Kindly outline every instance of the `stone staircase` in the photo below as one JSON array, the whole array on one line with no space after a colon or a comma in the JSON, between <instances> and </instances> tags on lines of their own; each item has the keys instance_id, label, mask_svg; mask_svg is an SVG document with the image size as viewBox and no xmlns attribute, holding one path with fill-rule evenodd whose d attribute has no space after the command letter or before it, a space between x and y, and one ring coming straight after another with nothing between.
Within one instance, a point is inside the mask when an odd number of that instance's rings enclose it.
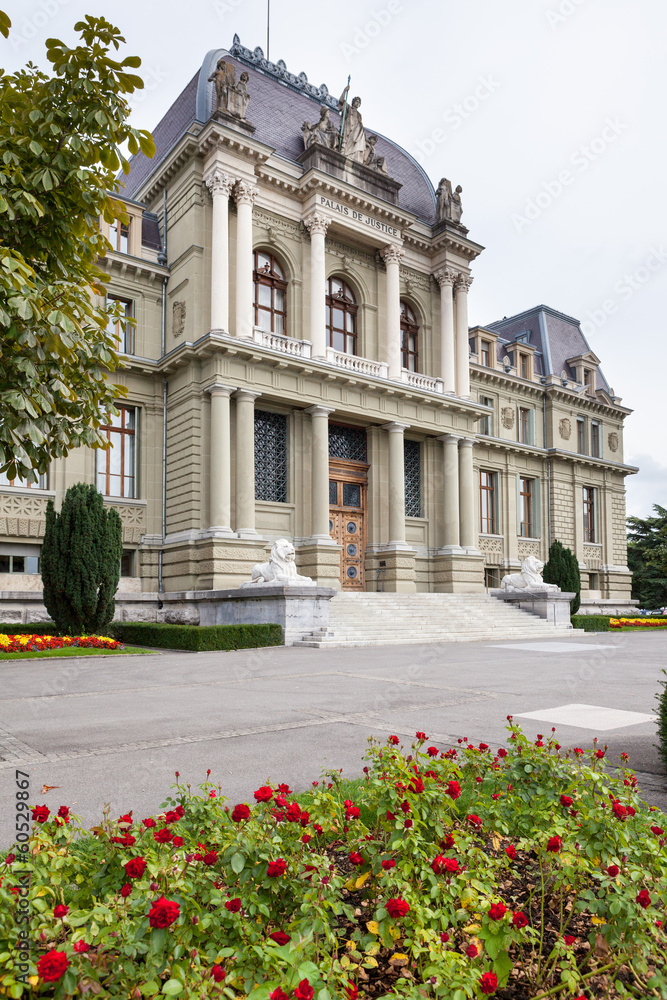
<instances>
[{"instance_id":1,"label":"stone staircase","mask_svg":"<svg viewBox=\"0 0 667 1000\"><path fill-rule=\"evenodd\" d=\"M323 648L458 642L486 640L550 639L584 635L583 631L554 625L486 594L380 593L352 593L340 592L330 601L329 626L304 635L294 646L319 647Z\"/></svg>"}]
</instances>

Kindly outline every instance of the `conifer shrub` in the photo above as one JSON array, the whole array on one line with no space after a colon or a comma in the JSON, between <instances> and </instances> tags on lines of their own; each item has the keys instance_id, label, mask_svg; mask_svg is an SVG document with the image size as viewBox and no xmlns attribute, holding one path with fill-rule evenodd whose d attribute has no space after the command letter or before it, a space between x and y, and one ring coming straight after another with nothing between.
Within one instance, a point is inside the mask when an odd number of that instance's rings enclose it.
<instances>
[{"instance_id":1,"label":"conifer shrub","mask_svg":"<svg viewBox=\"0 0 667 1000\"><path fill-rule=\"evenodd\" d=\"M578 562L574 553L557 540L551 544L549 551L549 559L544 568L543 575L544 582L558 585L563 592L575 592L575 597L571 602L571 615L576 615L580 605L580 599L581 583Z\"/></svg>"}]
</instances>

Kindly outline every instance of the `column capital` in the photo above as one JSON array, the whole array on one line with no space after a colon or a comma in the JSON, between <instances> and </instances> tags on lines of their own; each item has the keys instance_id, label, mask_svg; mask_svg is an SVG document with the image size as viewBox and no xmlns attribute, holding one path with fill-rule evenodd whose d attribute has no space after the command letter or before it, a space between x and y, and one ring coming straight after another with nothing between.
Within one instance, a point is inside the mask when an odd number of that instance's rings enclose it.
<instances>
[{"instance_id":1,"label":"column capital","mask_svg":"<svg viewBox=\"0 0 667 1000\"><path fill-rule=\"evenodd\" d=\"M307 408L302 411L308 414L312 417L319 416L328 416L330 414L335 412L335 409L319 405L314 405Z\"/></svg>"},{"instance_id":2,"label":"column capital","mask_svg":"<svg viewBox=\"0 0 667 1000\"><path fill-rule=\"evenodd\" d=\"M261 396L260 392L243 388L237 389L234 393L234 397L238 400L248 400L252 401Z\"/></svg>"},{"instance_id":3,"label":"column capital","mask_svg":"<svg viewBox=\"0 0 667 1000\"><path fill-rule=\"evenodd\" d=\"M209 190L212 197L223 195L228 198L237 179L226 173L220 168L216 166L204 174L204 182Z\"/></svg>"},{"instance_id":4,"label":"column capital","mask_svg":"<svg viewBox=\"0 0 667 1000\"><path fill-rule=\"evenodd\" d=\"M476 438L465 437L461 437L460 442L460 448L467 447L472 448L476 442Z\"/></svg>"},{"instance_id":5,"label":"column capital","mask_svg":"<svg viewBox=\"0 0 667 1000\"><path fill-rule=\"evenodd\" d=\"M436 439L446 444L454 443L456 445L463 440L463 436L453 433L448 433L437 437L439 438Z\"/></svg>"},{"instance_id":6,"label":"column capital","mask_svg":"<svg viewBox=\"0 0 667 1000\"><path fill-rule=\"evenodd\" d=\"M380 252L384 260L386 265L394 264L399 266L405 252L402 246L395 244L389 244L383 248Z\"/></svg>"},{"instance_id":7,"label":"column capital","mask_svg":"<svg viewBox=\"0 0 667 1000\"><path fill-rule=\"evenodd\" d=\"M210 394L211 396L216 395L224 395L229 396L237 390L237 386L231 386L221 383L215 382L205 387L204 391Z\"/></svg>"},{"instance_id":8,"label":"column capital","mask_svg":"<svg viewBox=\"0 0 667 1000\"><path fill-rule=\"evenodd\" d=\"M410 425L394 421L381 425L381 429L385 430L390 433L402 433L406 430L410 429Z\"/></svg>"},{"instance_id":9,"label":"column capital","mask_svg":"<svg viewBox=\"0 0 667 1000\"><path fill-rule=\"evenodd\" d=\"M321 235L325 236L332 220L322 213L315 210L303 220L304 224L309 231L311 236L316 235Z\"/></svg>"},{"instance_id":10,"label":"column capital","mask_svg":"<svg viewBox=\"0 0 667 1000\"><path fill-rule=\"evenodd\" d=\"M242 204L250 204L252 208L259 193L259 187L250 181L244 180L237 180L234 189L234 194L237 205Z\"/></svg>"},{"instance_id":11,"label":"column capital","mask_svg":"<svg viewBox=\"0 0 667 1000\"><path fill-rule=\"evenodd\" d=\"M459 273L456 279L455 284L456 291L467 293L473 281L472 276L461 273Z\"/></svg>"},{"instance_id":12,"label":"column capital","mask_svg":"<svg viewBox=\"0 0 667 1000\"><path fill-rule=\"evenodd\" d=\"M433 273L433 276L442 290L443 287L452 287L455 283L460 273L448 267L444 267Z\"/></svg>"}]
</instances>

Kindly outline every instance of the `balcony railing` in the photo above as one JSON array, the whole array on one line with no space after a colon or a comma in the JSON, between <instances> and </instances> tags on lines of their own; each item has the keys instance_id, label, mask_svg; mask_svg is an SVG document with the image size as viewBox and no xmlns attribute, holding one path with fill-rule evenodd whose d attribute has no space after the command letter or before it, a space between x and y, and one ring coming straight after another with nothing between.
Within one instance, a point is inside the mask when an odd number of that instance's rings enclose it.
<instances>
[{"instance_id":1,"label":"balcony railing","mask_svg":"<svg viewBox=\"0 0 667 1000\"><path fill-rule=\"evenodd\" d=\"M342 369L356 374L378 378L386 379L388 374L388 368L386 363L373 361L362 357L337 351L332 348L327 348L326 353L327 361Z\"/></svg>"},{"instance_id":2,"label":"balcony railing","mask_svg":"<svg viewBox=\"0 0 667 1000\"><path fill-rule=\"evenodd\" d=\"M424 391L442 393L444 392L444 384L443 380L418 373L403 368L401 374L402 381L414 388L420 391Z\"/></svg>"},{"instance_id":3,"label":"balcony railing","mask_svg":"<svg viewBox=\"0 0 667 1000\"><path fill-rule=\"evenodd\" d=\"M299 340L270 332L255 327L253 331L253 340L257 343L264 347L292 357L311 358L311 341Z\"/></svg>"}]
</instances>

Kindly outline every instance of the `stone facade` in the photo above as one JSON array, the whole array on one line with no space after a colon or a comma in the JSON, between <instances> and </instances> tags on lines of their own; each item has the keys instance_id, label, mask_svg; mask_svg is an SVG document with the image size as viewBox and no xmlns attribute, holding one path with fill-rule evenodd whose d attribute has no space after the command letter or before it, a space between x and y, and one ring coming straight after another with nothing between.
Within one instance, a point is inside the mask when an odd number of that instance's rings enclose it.
<instances>
[{"instance_id":1,"label":"stone facade","mask_svg":"<svg viewBox=\"0 0 667 1000\"><path fill-rule=\"evenodd\" d=\"M136 323L125 368L112 377L126 386L136 426L124 460L134 465L134 488L108 498L121 515L126 556L122 589L147 594L221 590L239 586L279 536L294 541L298 569L322 587L357 585L359 578L340 574L349 541L331 537L328 431L334 424L365 431L365 461L351 460L363 498L361 575L366 590L478 593L531 554L545 560L553 538L573 548L582 568L585 598L626 602L630 593L625 541L624 477L635 470L623 464L623 421L628 412L609 388L575 320L545 306L471 331L466 314L473 262L482 250L460 222L460 208L436 215L435 189L402 149L381 137L370 145L385 166L374 171L337 152L327 160L322 147L303 157L302 123L317 121L317 104L327 105L334 129L341 127L335 103L326 93L236 43L231 50L210 53L199 72L156 129L157 156L133 158L125 197L130 235L104 259L111 295L124 299ZM82 449L54 462L42 489L0 485L0 554L40 543L47 497L60 500L71 483L95 480L100 457ZM216 111L215 71L223 57L248 89L248 121ZM279 498L266 491L267 463L279 461L257 431L257 413L284 417ZM345 288L355 338L353 349L334 340L335 288ZM5 590L39 590L39 579L13 574L0 575ZM493 477L493 520L485 523L479 477ZM530 534L521 522L521 482L532 484ZM275 297L262 314L262 294Z\"/></svg>"}]
</instances>

